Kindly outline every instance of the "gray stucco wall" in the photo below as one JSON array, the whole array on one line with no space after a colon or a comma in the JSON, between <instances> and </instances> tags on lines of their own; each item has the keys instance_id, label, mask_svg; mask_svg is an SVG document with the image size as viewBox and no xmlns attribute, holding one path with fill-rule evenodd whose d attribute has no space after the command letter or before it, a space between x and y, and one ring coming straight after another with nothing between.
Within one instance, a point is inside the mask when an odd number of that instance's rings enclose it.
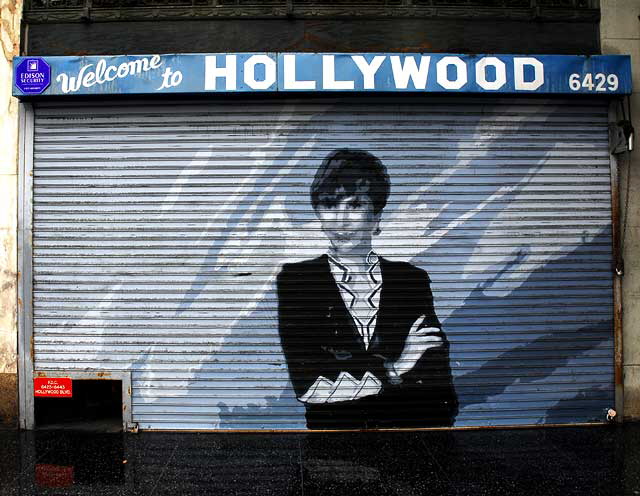
<instances>
[{"instance_id":1,"label":"gray stucco wall","mask_svg":"<svg viewBox=\"0 0 640 496\"><path fill-rule=\"evenodd\" d=\"M19 54L20 23L22 8L22 0L0 0L0 46L2 50L0 57L0 219L0 426L16 426L17 414L17 327L16 323L17 295L17 247L16 240L17 224L17 183L18 101L11 96L12 59Z\"/></svg>"},{"instance_id":2,"label":"gray stucco wall","mask_svg":"<svg viewBox=\"0 0 640 496\"><path fill-rule=\"evenodd\" d=\"M640 164L640 155L637 138L635 150L620 159L622 219L626 218L623 210L628 203L627 224L624 245L625 272L623 280L623 321L624 361L625 417L635 419L640 418L640 337L638 332L640 328L640 260L637 255L640 248L640 173L637 169ZM603 54L631 54L633 77L635 90L631 97L631 102L633 121L637 136L640 131L640 94L638 90L640 83L640 3L636 0L601 0L601 45ZM629 198L627 203L626 194L627 190Z\"/></svg>"}]
</instances>

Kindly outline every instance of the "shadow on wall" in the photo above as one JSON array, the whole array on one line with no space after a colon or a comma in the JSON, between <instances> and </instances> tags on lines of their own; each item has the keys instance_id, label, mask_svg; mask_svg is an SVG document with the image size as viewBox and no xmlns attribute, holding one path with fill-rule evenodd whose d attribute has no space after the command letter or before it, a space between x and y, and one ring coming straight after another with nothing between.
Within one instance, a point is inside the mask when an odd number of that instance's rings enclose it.
<instances>
[{"instance_id":1,"label":"shadow on wall","mask_svg":"<svg viewBox=\"0 0 640 496\"><path fill-rule=\"evenodd\" d=\"M613 352L613 315L602 318L588 314L591 307L585 307L581 321L592 320L587 326L576 322L568 322L560 315L544 317L543 328L556 325L558 329L536 334L536 338L527 343L512 347L490 359L474 370L455 374L454 382L460 403L460 412L457 422L476 419L480 416L490 417L496 414L483 405L501 403L501 408L526 408L524 401L531 401L530 417L524 420L532 421L538 416L538 423L565 423L569 421L604 421L607 408L613 405L613 362L609 359ZM610 246L609 232L602 232L590 242L586 242L570 253L531 272L523 284L506 296L499 298L505 301L539 288L546 275L557 272L557 266L563 263L584 262L597 246ZM487 273L487 282L480 283L466 299L464 304L450 315L443 325L447 331L447 322L452 322L459 318L468 318L473 309L495 304L496 297L487 296L484 290L506 270L506 266L493 277ZM556 284L555 299L550 298L541 303L551 306L562 305L563 289L561 280L549 280L548 284ZM523 394L532 393L542 398L547 394L554 406L546 407L531 398L518 398L519 389ZM591 377L604 385L596 388L589 382ZM455 339L452 345L452 363L455 352ZM602 294L610 294L609 290L603 286ZM504 325L500 323L501 332L505 332ZM520 251L516 259L523 258Z\"/></svg>"},{"instance_id":2,"label":"shadow on wall","mask_svg":"<svg viewBox=\"0 0 640 496\"><path fill-rule=\"evenodd\" d=\"M262 403L261 405L249 403L245 406L230 406L222 401L218 403L220 428L232 428L239 423L242 423L242 419L249 419L267 416L278 420L278 425L273 425L272 428L305 428L305 410L303 405L295 399L292 387L281 390L280 396L270 395L259 398Z\"/></svg>"}]
</instances>

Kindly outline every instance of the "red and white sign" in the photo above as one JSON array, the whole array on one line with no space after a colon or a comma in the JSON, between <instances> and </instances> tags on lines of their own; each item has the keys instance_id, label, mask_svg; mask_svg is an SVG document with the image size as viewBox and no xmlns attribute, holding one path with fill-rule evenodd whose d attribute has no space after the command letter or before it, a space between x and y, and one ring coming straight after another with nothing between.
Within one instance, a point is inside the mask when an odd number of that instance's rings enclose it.
<instances>
[{"instance_id":1,"label":"red and white sign","mask_svg":"<svg viewBox=\"0 0 640 496\"><path fill-rule=\"evenodd\" d=\"M39 397L53 397L64 398L62 397L71 398L72 396L72 378L34 378L34 396Z\"/></svg>"}]
</instances>

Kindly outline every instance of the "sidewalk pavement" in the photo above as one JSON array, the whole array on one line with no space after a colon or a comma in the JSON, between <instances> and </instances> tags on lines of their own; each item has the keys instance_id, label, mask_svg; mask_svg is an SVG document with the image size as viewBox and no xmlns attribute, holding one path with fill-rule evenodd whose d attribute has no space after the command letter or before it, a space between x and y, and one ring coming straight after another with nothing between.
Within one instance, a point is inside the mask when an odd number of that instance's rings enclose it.
<instances>
[{"instance_id":1,"label":"sidewalk pavement","mask_svg":"<svg viewBox=\"0 0 640 496\"><path fill-rule=\"evenodd\" d=\"M317 495L485 495L640 495L640 424L627 424L621 427L612 426L448 431L308 433L213 433L143 432L136 434L117 434L59 431L14 432L0 430L0 495L65 494L110 495Z\"/></svg>"}]
</instances>

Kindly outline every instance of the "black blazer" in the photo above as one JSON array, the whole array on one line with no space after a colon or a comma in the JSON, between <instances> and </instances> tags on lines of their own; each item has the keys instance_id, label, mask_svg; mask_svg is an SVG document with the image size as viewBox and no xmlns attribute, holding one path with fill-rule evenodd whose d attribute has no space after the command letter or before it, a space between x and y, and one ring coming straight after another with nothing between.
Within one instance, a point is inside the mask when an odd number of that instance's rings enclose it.
<instances>
[{"instance_id":1,"label":"black blazer","mask_svg":"<svg viewBox=\"0 0 640 496\"><path fill-rule=\"evenodd\" d=\"M320 375L334 382L341 371L347 372L359 380L367 370L371 372L384 384L379 394L351 401L321 404L305 404L308 429L319 429L451 426L454 420L458 406L449 364L449 347L445 337L443 346L426 352L410 372L403 374L401 384L391 384L384 368L385 361L394 361L400 356L411 326L422 315L427 315L421 327L441 327L434 310L429 278L426 272L408 263L390 261L380 257L382 281L379 309L375 330L368 351L364 347L364 343L343 300L330 270L328 256L324 255L315 259L284 265L277 279L279 326L280 339L288 367L290 378L297 397L302 397Z\"/></svg>"}]
</instances>

